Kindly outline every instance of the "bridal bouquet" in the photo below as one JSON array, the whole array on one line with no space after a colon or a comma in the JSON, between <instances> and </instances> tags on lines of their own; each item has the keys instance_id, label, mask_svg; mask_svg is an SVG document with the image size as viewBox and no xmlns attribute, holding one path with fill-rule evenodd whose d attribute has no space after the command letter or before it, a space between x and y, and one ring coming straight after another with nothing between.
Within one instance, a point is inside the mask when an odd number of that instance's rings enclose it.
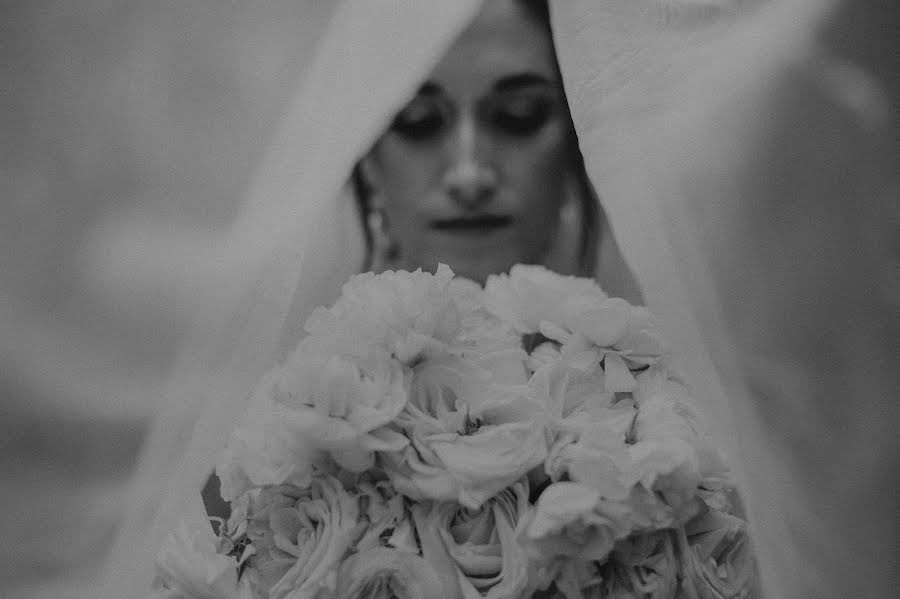
<instances>
[{"instance_id":1,"label":"bridal bouquet","mask_svg":"<svg viewBox=\"0 0 900 599\"><path fill-rule=\"evenodd\" d=\"M158 561L157 593L162 597L285 599L364 598L675 597L747 597L754 569L745 522L730 514L728 474L719 453L705 438L689 391L668 365L668 350L647 310L607 296L592 280L558 275L540 267L516 266L509 274L491 277L483 289L441 266L434 275L420 271L358 275L349 281L333 308L318 308L304 325L308 334L283 365L263 378L217 469L223 497L231 503L231 517L201 534L181 530L170 538Z\"/></svg>"}]
</instances>

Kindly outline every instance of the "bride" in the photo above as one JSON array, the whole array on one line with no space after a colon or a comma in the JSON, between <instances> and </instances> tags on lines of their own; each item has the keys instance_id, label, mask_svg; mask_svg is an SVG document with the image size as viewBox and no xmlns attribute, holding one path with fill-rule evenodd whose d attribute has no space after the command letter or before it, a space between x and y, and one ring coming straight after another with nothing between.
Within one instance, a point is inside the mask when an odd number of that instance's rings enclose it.
<instances>
[{"instance_id":1,"label":"bride","mask_svg":"<svg viewBox=\"0 0 900 599\"><path fill-rule=\"evenodd\" d=\"M545 1L493 0L486 3L433 68L425 80L355 166L351 176L352 192L366 246L365 268L378 272L388 269L435 271L440 263L448 264L457 275L483 284L489 275L507 272L514 264L540 264L562 274L596 277L606 292L639 304L640 293L614 241L585 170L553 46L549 10ZM204 490L204 500L211 515L227 515L213 478Z\"/></svg>"},{"instance_id":2,"label":"bride","mask_svg":"<svg viewBox=\"0 0 900 599\"><path fill-rule=\"evenodd\" d=\"M645 301L662 319L670 339L687 350L682 366L699 392L734 465L745 492L767 592L773 597L806 596L802 591L826 589L829 573L810 569L809 580L791 580L791 571L829 563L808 546L811 536L801 529L817 500L793 491L790 453L766 443L768 435L735 366L737 351L722 332L722 309L712 288L718 274L708 263L728 258L701 249L715 247L715 234L703 224L729 222L723 210L710 219L676 188L692 158L681 144L692 141L699 148L728 148L683 130L707 123L725 103L697 93L717 75L740 91L782 59L802 18L822 19L823 4L799 1L771 10L728 39L722 36L742 1L572 1L553 4L552 38L542 8L530 2L461 1L408 7L399 2L377 7L348 2L337 7L301 90L249 193L246 212L223 247L236 278L185 351L184 364L149 440L133 493L134 505L110 560L108 597L141 596L148 586L154 556L175 522L186 519L201 527L207 518L198 493L257 379L297 343L299 324L314 306L332 302L341 282L362 264L371 269L433 267L442 260L475 281L522 261L540 263L566 273L593 274L610 293ZM750 46L762 57L743 72L725 52L747 58ZM762 30L780 42L762 51L754 35ZM774 492L760 480L771 468ZM733 402L723 402L723 375ZM483 35L491 22L498 36ZM580 160L573 130L587 161Z\"/></svg>"},{"instance_id":3,"label":"bride","mask_svg":"<svg viewBox=\"0 0 900 599\"><path fill-rule=\"evenodd\" d=\"M429 5L430 16L405 8L361 8L348 1L337 8L297 104L286 120L284 140L279 140L250 194L246 216L235 225L231 263L248 264L250 290L210 323L210 333L194 335L201 347L185 349L187 381L175 379L170 408L163 412L148 446L141 474L135 484L135 515L124 526L110 568L121 580L108 591L111 597L146 587L154 554L177 521L187 519L196 527L208 526L205 516L228 508L215 502L215 486L205 489L206 510L198 492L259 377L296 345L305 316L316 305L332 303L344 278L356 269L435 269L443 261L461 275L479 282L518 263L538 263L565 274L594 276L608 293L639 303L642 295L619 251L581 155L560 68L547 3L518 0ZM180 465L163 491L159 486L179 435L192 437ZM376 61L341 51L345 39L365 39L358 48L387 55ZM696 349L683 366L688 372L705 368L702 347L689 340ZM624 47L645 32L623 32ZM383 47L393 36L400 34L401 48ZM336 74L358 80L343 88ZM371 92L363 105L356 99L363 90ZM710 399L720 395L717 389L704 389ZM195 403L183 403L185 396L201 398ZM716 26L700 18L697 26ZM260 249L260 239L272 240Z\"/></svg>"}]
</instances>

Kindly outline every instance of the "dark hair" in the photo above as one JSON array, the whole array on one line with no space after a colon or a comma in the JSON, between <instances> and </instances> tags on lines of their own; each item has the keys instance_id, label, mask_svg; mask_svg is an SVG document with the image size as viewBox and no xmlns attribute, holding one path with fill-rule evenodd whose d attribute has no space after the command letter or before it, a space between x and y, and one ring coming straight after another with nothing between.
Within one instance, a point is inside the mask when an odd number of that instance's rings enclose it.
<instances>
[{"instance_id":1,"label":"dark hair","mask_svg":"<svg viewBox=\"0 0 900 599\"><path fill-rule=\"evenodd\" d=\"M576 167L576 174L579 194L578 196L582 203L581 210L581 240L579 254L578 274L584 276L593 276L595 272L602 214L600 211L598 198L588 176L575 129L568 107L568 102L563 88L563 97L566 110L570 140L569 146L572 153L570 159ZM550 10L547 0L519 0L520 4L527 10L532 17L545 27L548 37L553 41ZM553 52L553 61L558 70L559 62L555 52L555 44L551 42L551 52Z\"/></svg>"},{"instance_id":2,"label":"dark hair","mask_svg":"<svg viewBox=\"0 0 900 599\"><path fill-rule=\"evenodd\" d=\"M529 12L532 17L543 25L545 25L549 33L551 29L551 21L548 0L518 0L520 4Z\"/></svg>"},{"instance_id":3,"label":"dark hair","mask_svg":"<svg viewBox=\"0 0 900 599\"><path fill-rule=\"evenodd\" d=\"M571 153L570 159L575 166L578 189L578 196L581 203L581 218L578 275L583 276L593 276L596 265L602 215L600 211L598 199L587 173L575 130L568 107L568 103L563 89L563 97L568 125L569 145ZM368 270L372 267L373 253L373 239L368 223L372 210L370 199L371 191L362 174L358 163L352 172L352 181L362 223L367 251L367 255L363 270ZM532 18L541 24L545 29L549 38L553 40L550 11L547 0L518 0ZM558 62L555 52L555 45L551 43L554 64L558 66Z\"/></svg>"}]
</instances>

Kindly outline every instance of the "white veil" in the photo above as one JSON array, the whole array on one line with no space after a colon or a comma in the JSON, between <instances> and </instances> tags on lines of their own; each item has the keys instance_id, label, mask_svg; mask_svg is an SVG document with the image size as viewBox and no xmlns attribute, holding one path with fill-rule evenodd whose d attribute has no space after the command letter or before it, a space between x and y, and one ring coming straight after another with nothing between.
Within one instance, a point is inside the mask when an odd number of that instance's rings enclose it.
<instances>
[{"instance_id":1,"label":"white veil","mask_svg":"<svg viewBox=\"0 0 900 599\"><path fill-rule=\"evenodd\" d=\"M322 35L308 70L248 193L244 212L224 238L212 241L203 254L211 257L197 268L214 271L203 275L216 281L221 295L197 314L195 330L183 347L181 361L149 433L129 494L130 505L108 559L104 598L144 597L150 586L156 554L175 523L184 518L202 520L204 512L199 493L259 377L274 364L296 338L307 313L317 305L332 303L348 276L361 268L364 258L359 220L344 184L353 165L481 6L477 0L415 4L393 0L379 3L337 2L327 30Z\"/></svg>"},{"instance_id":2,"label":"white veil","mask_svg":"<svg viewBox=\"0 0 900 599\"><path fill-rule=\"evenodd\" d=\"M697 2L667 3L559 2L557 25L568 32L558 49L573 114L588 167L626 258L635 272L651 309L660 315L692 381L717 425L720 443L729 450L748 512L766 598L887 597L896 593L900 505L897 500L898 422L897 286L898 179L896 72L877 58L886 38L850 38L851 58L838 53L828 38L881 28L863 19L894 19L880 26L896 32L897 14L869 3L809 1L744 3L742 16L732 20Z\"/></svg>"},{"instance_id":3,"label":"white veil","mask_svg":"<svg viewBox=\"0 0 900 599\"><path fill-rule=\"evenodd\" d=\"M554 33L562 72L586 164L625 259L681 357L681 365L711 417L715 437L730 456L747 503L767 597L847 597L826 568L848 552L816 553L809 542L838 537L804 529L818 504L799 491L805 482L782 431L770 431L757 396L747 392L745 354L731 336L738 297L722 295L723 273L742 255L727 233L741 234L741 194L705 205L717 192L735 192L730 177L739 175L747 155L741 138L728 147L728 134L751 134L746 121L756 116L779 72L813 52L812 33L833 3L815 0L773 1L771 5L738 0L567 0L552 3ZM258 378L296 342L304 316L316 305L331 303L344 280L362 265L364 252L356 209L344 185L352 166L481 5L478 0L409 3L394 0L376 3L347 1L338 4L295 99L248 193L245 211L227 238L215 242L205 267L220 275L220 296L198 321L164 405L159 411L133 484L130 510L111 554L105 598L139 597L149 586L155 554L178 519L204 519L199 492ZM833 517L819 522L821 528L836 522Z\"/></svg>"}]
</instances>

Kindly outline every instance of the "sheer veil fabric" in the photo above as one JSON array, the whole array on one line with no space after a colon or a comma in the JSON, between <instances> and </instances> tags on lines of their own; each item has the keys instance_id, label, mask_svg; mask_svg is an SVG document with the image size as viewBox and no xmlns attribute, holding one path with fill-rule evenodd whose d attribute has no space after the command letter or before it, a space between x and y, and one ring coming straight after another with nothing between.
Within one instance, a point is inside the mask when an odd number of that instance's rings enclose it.
<instances>
[{"instance_id":1,"label":"sheer veil fabric","mask_svg":"<svg viewBox=\"0 0 900 599\"><path fill-rule=\"evenodd\" d=\"M586 162L624 254L674 345L683 349L684 368L714 422L721 446L728 450L746 505L762 577L763 595L770 598L888 597L896 593L900 506L897 501L898 423L897 295L887 290L896 280L898 216L897 73L877 57L886 42L849 37L853 22L897 32L897 12L876 3L805 1L731 3L736 13L703 2L575 2L557 2L558 52L574 120ZM842 47L830 40L843 36L852 40Z\"/></svg>"},{"instance_id":2,"label":"sheer veil fabric","mask_svg":"<svg viewBox=\"0 0 900 599\"><path fill-rule=\"evenodd\" d=\"M679 355L682 368L710 416L712 433L731 459L747 504L767 597L846 597L827 587L826 560L809 552L808 538L789 531L810 521L813 506L798 490L788 445L774 443L741 371L744 357L725 324L731 298L721 295L722 265L716 249L739 225L739 194L714 206L704 204L747 159L739 136L752 134L745 120L759 114L774 74L812 53L812 33L834 4L823 0L772 1L720 0L563 0L551 3L557 53L584 159L622 254ZM179 520L205 526L200 490L258 378L296 344L304 318L314 306L333 302L343 281L365 262L358 217L346 181L352 166L480 7L480 0L411 3L393 0L377 3L348 1L337 4L297 95L248 192L244 215L210 255L218 255L210 269L223 273L221 302L210 307L185 349L181 365L158 414L133 484L131 507L110 557L104 598L144 597L152 579L154 555ZM720 151L715 165L697 163Z\"/></svg>"},{"instance_id":3,"label":"sheer veil fabric","mask_svg":"<svg viewBox=\"0 0 900 599\"><path fill-rule=\"evenodd\" d=\"M218 273L221 295L197 322L149 434L129 495L130 504L107 563L107 578L103 598L145 597L150 587L155 558L165 538L180 520L203 526L204 513L199 493L260 375L273 366L296 339L305 316L317 305L332 303L346 279L364 263L362 235L346 183L353 165L477 11L481 3L475 0L417 3L394 0L379 3L335 2L328 28L322 35L308 69L247 194L245 210L226 236L212 245L206 269Z\"/></svg>"},{"instance_id":4,"label":"sheer veil fabric","mask_svg":"<svg viewBox=\"0 0 900 599\"><path fill-rule=\"evenodd\" d=\"M737 234L737 223L728 221L728 212L739 211L740 194L716 196L722 178L740 178L743 165L725 160L730 135L736 136L730 143L752 145L752 131L740 127L741 120L754 117L771 90L769 86L790 61L801 61L810 51L812 27L827 7L825 3L698 2L636 3L625 0L596 3L580 0L557 3L557 27L569 31L558 48L573 117L589 170L628 261L641 284L648 306L661 318L673 346L680 348L677 357L713 425L712 435L728 455L747 510L762 574L763 594L767 597L830 597L812 580L802 580L815 565L806 562L788 527L809 521L809 511L798 506L792 523L786 505L796 499L785 456L770 446L771 431L764 430L757 406L744 387L742 357L730 335L712 261L719 250L708 231L721 228L720 235Z\"/></svg>"}]
</instances>

